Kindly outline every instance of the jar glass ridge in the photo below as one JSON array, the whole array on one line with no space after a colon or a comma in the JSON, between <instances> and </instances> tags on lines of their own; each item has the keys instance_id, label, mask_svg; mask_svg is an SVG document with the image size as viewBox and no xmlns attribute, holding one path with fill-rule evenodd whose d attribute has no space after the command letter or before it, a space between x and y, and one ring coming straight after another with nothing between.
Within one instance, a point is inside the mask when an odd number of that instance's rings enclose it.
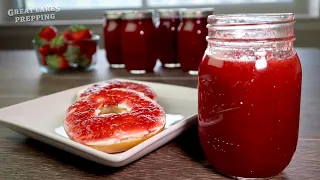
<instances>
[{"instance_id":1,"label":"jar glass ridge","mask_svg":"<svg viewBox=\"0 0 320 180\"><path fill-rule=\"evenodd\" d=\"M227 58L243 60L256 60L261 57L261 54L268 53L272 53L272 58L282 59L295 54L293 43L295 39L294 30L294 14L288 13L282 14L235 14L228 15L220 14L208 16L208 22L207 26L208 30L207 43L208 41L207 53L212 54L218 57L223 56L223 58ZM230 54L230 51L239 52L235 54ZM237 55L241 52L241 56Z\"/></svg>"}]
</instances>

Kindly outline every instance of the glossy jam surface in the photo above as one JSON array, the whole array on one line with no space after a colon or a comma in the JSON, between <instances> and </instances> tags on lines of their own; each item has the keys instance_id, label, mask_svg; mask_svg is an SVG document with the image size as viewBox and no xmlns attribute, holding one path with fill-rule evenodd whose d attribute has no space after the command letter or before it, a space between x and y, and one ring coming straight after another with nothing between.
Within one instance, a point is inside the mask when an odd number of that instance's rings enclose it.
<instances>
[{"instance_id":1,"label":"glossy jam surface","mask_svg":"<svg viewBox=\"0 0 320 180\"><path fill-rule=\"evenodd\" d=\"M108 61L111 65L114 64L123 64L122 58L121 55L121 19L116 19L114 20L106 20L104 27L104 44L106 52L106 57Z\"/></svg>"},{"instance_id":2,"label":"glossy jam surface","mask_svg":"<svg viewBox=\"0 0 320 180\"><path fill-rule=\"evenodd\" d=\"M157 128L163 126L164 122L163 120L164 112L163 108L149 98L145 98L144 96L137 93L136 91L119 89L109 89L95 93L94 93L77 101L68 108L67 114L64 125L69 137L74 140L85 144L94 141L117 138L118 134L132 134L134 135L140 132L146 132L152 133ZM111 108L119 106L121 104L125 104L131 109L126 112L120 113L100 114L96 112L107 107Z\"/></svg>"},{"instance_id":3,"label":"glossy jam surface","mask_svg":"<svg viewBox=\"0 0 320 180\"><path fill-rule=\"evenodd\" d=\"M157 99L157 96L155 92L149 87L145 85L132 82L127 82L114 80L110 80L106 82L101 84L96 84L88 88L83 92L81 93L80 97L88 96L89 95L93 93L97 93L106 89L120 88L124 88L134 90L142 93L152 99L155 100Z\"/></svg>"},{"instance_id":4,"label":"glossy jam surface","mask_svg":"<svg viewBox=\"0 0 320 180\"><path fill-rule=\"evenodd\" d=\"M215 59L207 55L201 64L199 70L199 82L198 86L199 94L199 135L201 140L201 144L208 159L215 169L227 175L248 178L252 177L257 178L270 177L278 174L289 164L296 149L297 141L298 137L302 73L299 59L297 55L286 59L275 59L251 61Z\"/></svg>"},{"instance_id":5,"label":"glossy jam surface","mask_svg":"<svg viewBox=\"0 0 320 180\"><path fill-rule=\"evenodd\" d=\"M207 46L206 37L208 33L208 29L206 28L207 20L206 18L203 18L199 19L183 19L181 24L179 28L178 39L178 60L181 65L182 70L186 72L190 71L190 70L194 71L198 71L198 68L203 56L203 54L205 51Z\"/></svg>"},{"instance_id":6,"label":"glossy jam surface","mask_svg":"<svg viewBox=\"0 0 320 180\"><path fill-rule=\"evenodd\" d=\"M180 23L180 19L176 18L168 19L170 18L160 18L160 22L158 27L157 30L157 56L160 60L162 64L162 65L169 64L178 64L177 53L177 29Z\"/></svg>"},{"instance_id":7,"label":"glossy jam surface","mask_svg":"<svg viewBox=\"0 0 320 180\"><path fill-rule=\"evenodd\" d=\"M153 68L155 67L156 61L155 39L156 29L151 18L149 19L127 20L123 20L122 33L122 55L123 61L128 71L135 70L143 70L147 72L153 72Z\"/></svg>"}]
</instances>

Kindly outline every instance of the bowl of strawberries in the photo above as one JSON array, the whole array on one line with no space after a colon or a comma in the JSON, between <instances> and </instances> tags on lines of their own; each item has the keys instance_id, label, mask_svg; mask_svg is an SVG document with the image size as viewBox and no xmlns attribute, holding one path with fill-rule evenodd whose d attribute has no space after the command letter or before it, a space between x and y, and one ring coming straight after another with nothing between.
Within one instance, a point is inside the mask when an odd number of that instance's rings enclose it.
<instances>
[{"instance_id":1,"label":"bowl of strawberries","mask_svg":"<svg viewBox=\"0 0 320 180\"><path fill-rule=\"evenodd\" d=\"M93 33L92 30L84 25L71 25L60 34L58 32L57 28L51 25L47 25L39 29L35 37L32 42L34 46L40 67L41 70L46 73L67 71L74 70L92 70L97 61L97 53L98 43L100 36Z\"/></svg>"}]
</instances>

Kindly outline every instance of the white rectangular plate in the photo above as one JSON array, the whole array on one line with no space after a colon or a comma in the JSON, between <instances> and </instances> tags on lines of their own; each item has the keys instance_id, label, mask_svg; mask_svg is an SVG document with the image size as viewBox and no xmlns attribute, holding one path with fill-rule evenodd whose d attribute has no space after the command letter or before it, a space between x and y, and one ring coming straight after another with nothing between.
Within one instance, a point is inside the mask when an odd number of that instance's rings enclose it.
<instances>
[{"instance_id":1,"label":"white rectangular plate","mask_svg":"<svg viewBox=\"0 0 320 180\"><path fill-rule=\"evenodd\" d=\"M112 154L105 153L86 146L71 140L67 137L63 128L62 129L64 115L67 109L74 100L76 92L92 84L71 89L32 100L0 109L0 123L15 131L48 144L64 150L95 162L109 166L118 167L123 166L136 160L165 144L176 137L192 125L196 123L197 117L197 89L179 86L147 82L122 79L116 79L122 81L130 81L144 84L149 86L154 89L158 96L158 102L164 107L167 114L167 121L165 130L134 147L122 153Z\"/></svg>"}]
</instances>

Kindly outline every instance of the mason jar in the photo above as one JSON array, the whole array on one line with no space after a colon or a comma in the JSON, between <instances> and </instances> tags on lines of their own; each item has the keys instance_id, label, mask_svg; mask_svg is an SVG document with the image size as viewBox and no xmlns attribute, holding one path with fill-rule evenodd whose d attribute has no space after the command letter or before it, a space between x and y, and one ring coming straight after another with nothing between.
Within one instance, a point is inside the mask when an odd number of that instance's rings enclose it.
<instances>
[{"instance_id":1,"label":"mason jar","mask_svg":"<svg viewBox=\"0 0 320 180\"><path fill-rule=\"evenodd\" d=\"M188 73L196 75L198 72L199 65L202 59L203 53L207 46L206 38L208 31L206 27L207 23L207 17L213 14L214 11L213 8L204 8L200 9L187 9L181 10L181 15L182 21L178 29L178 61L181 65L182 70L185 72L190 72Z\"/></svg>"},{"instance_id":2,"label":"mason jar","mask_svg":"<svg viewBox=\"0 0 320 180\"><path fill-rule=\"evenodd\" d=\"M121 46L121 16L122 12L120 11L108 11L104 13L105 21L103 29L104 37L104 45L106 52L106 58L111 68L124 68L125 64L124 66L122 59Z\"/></svg>"},{"instance_id":3,"label":"mason jar","mask_svg":"<svg viewBox=\"0 0 320 180\"><path fill-rule=\"evenodd\" d=\"M125 65L125 67L130 73L135 74L143 74L147 72L153 72L157 59L156 54L156 49L154 48L156 44L155 40L156 32L156 28L153 20L154 10L138 10L136 11L127 11L123 12L122 17L122 34L121 43L122 59Z\"/></svg>"},{"instance_id":4,"label":"mason jar","mask_svg":"<svg viewBox=\"0 0 320 180\"><path fill-rule=\"evenodd\" d=\"M157 54L159 59L162 64L163 67L170 68L176 68L180 67L180 63L178 63L177 53L178 33L178 28L180 24L180 18L179 9L160 9L158 10L159 18L159 24L157 28Z\"/></svg>"},{"instance_id":5,"label":"mason jar","mask_svg":"<svg viewBox=\"0 0 320 180\"><path fill-rule=\"evenodd\" d=\"M233 177L254 178L266 178L278 175L288 166L296 150L298 137L301 93L302 73L299 57L294 49L293 43L295 39L294 30L294 14L286 13L282 14L240 14L212 15L208 17L208 45L199 68L198 81L198 113L199 117L198 122L199 133L201 144L206 156L215 169L223 174Z\"/></svg>"}]
</instances>

